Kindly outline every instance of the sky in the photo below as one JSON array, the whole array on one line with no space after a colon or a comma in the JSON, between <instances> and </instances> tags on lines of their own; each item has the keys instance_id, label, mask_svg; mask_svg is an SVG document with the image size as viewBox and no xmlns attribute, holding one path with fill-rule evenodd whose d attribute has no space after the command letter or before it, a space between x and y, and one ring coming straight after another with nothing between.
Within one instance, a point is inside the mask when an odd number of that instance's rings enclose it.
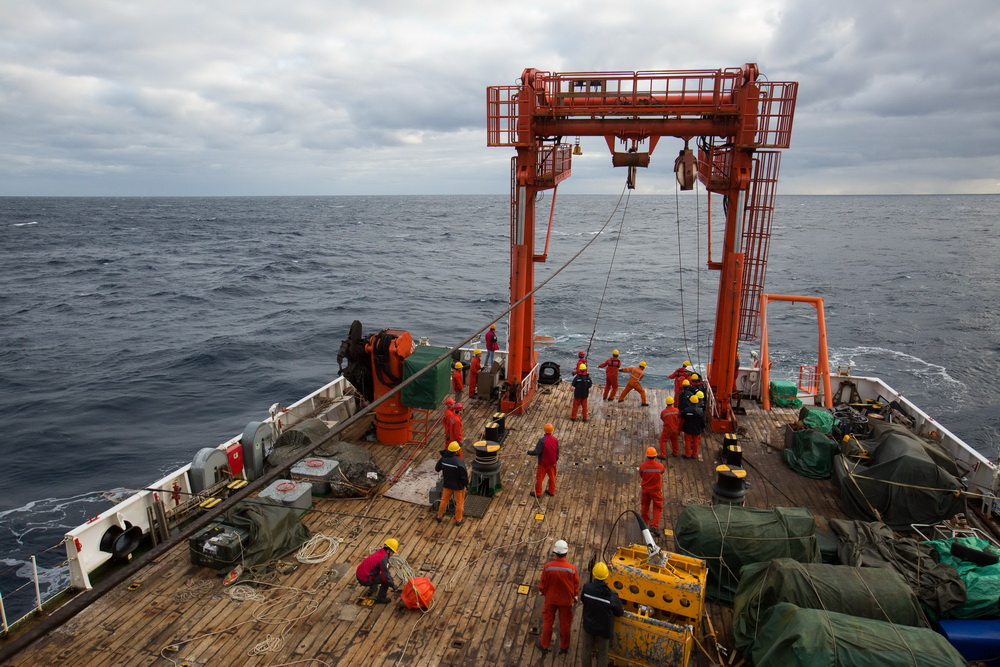
<instances>
[{"instance_id":1,"label":"sky","mask_svg":"<svg viewBox=\"0 0 1000 667\"><path fill-rule=\"evenodd\" d=\"M782 157L778 194L1000 194L1000 3L995 0L839 0L835 3L804 0L595 1L323 0L198 0L5 0L0 25L0 196L147 196L507 194L512 149L486 147L485 92L489 85L515 85L525 67L557 72L722 69L754 62L768 80L800 82L791 146ZM626 170L613 168L603 139L587 137L560 192L618 194L624 183ZM674 193L672 166L680 140L664 139L638 177L638 194Z\"/></svg>"}]
</instances>

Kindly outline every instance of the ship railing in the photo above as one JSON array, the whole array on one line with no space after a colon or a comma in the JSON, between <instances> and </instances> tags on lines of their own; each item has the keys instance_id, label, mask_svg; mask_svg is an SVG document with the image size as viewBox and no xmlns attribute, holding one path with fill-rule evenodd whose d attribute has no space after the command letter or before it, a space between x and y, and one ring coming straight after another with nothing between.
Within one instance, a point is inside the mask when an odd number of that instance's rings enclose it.
<instances>
[{"instance_id":1,"label":"ship railing","mask_svg":"<svg viewBox=\"0 0 1000 667\"><path fill-rule=\"evenodd\" d=\"M131 525L140 527L144 536L150 535L151 527L147 509L163 503L168 511L178 506L193 495L189 474L192 464L187 464L132 495L67 533L64 541L70 572L70 586L75 589L85 590L91 588L90 574L111 561L114 554L100 550L102 539L109 530L126 529ZM286 408L277 408L263 423L275 424L279 432L321 412L320 418L333 422L349 418L354 412L353 401L348 394L353 389L346 379L339 377ZM239 444L241 439L240 434L216 447L224 452ZM246 473L236 476L246 478Z\"/></svg>"},{"instance_id":2,"label":"ship railing","mask_svg":"<svg viewBox=\"0 0 1000 667\"><path fill-rule=\"evenodd\" d=\"M530 395L531 396L537 387L540 364L536 364L522 381L518 393L518 405L523 405Z\"/></svg>"},{"instance_id":3,"label":"ship railing","mask_svg":"<svg viewBox=\"0 0 1000 667\"><path fill-rule=\"evenodd\" d=\"M60 542L44 550L29 557L32 574L31 578L23 584L11 590L5 591L0 591L0 625L2 625L2 635L6 637L11 630L39 614L44 612L45 606L50 602L63 595L69 590L68 586L61 587L43 598L41 591L41 580L38 559L44 554L62 549L64 542ZM31 609L17 618L12 622L8 619L7 606L16 594L32 586L34 590L34 603ZM56 570L68 566L67 561L63 560L48 567L42 567L47 571ZM20 562L0 573L0 578L21 568L25 563Z\"/></svg>"}]
</instances>

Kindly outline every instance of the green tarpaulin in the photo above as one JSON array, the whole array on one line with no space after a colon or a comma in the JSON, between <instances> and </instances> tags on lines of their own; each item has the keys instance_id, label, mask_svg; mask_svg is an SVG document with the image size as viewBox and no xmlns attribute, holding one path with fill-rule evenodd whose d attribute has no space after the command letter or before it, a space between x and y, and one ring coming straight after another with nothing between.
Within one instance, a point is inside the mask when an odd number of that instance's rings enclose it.
<instances>
[{"instance_id":1,"label":"green tarpaulin","mask_svg":"<svg viewBox=\"0 0 1000 667\"><path fill-rule=\"evenodd\" d=\"M802 406L802 402L797 399L798 391L797 383L785 381L770 381L769 386L771 400L776 406L783 407L791 407L798 408Z\"/></svg>"},{"instance_id":2,"label":"green tarpaulin","mask_svg":"<svg viewBox=\"0 0 1000 667\"><path fill-rule=\"evenodd\" d=\"M248 545L244 545L243 566L249 566L262 564L281 557L299 548L312 536L309 530L299 521L299 510L287 507L275 500L258 497L238 503L236 506L220 515L218 521L227 525L246 528L249 532Z\"/></svg>"},{"instance_id":3,"label":"green tarpaulin","mask_svg":"<svg viewBox=\"0 0 1000 667\"><path fill-rule=\"evenodd\" d=\"M840 447L829 435L810 429L802 429L794 433L794 446L781 452L781 459L798 474L814 479L827 479L831 477L834 457L840 453Z\"/></svg>"},{"instance_id":4,"label":"green tarpaulin","mask_svg":"<svg viewBox=\"0 0 1000 667\"><path fill-rule=\"evenodd\" d=\"M808 510L803 508L778 508L767 510L727 505L690 505L682 511L675 525L675 540L679 553L705 559L709 570L707 592L709 598L730 604L739 582L739 573L744 566L783 557L803 562L820 562L820 553L814 533L814 518Z\"/></svg>"},{"instance_id":5,"label":"green tarpaulin","mask_svg":"<svg viewBox=\"0 0 1000 667\"><path fill-rule=\"evenodd\" d=\"M833 468L834 478L840 489L842 505L846 514L853 519L882 521L895 530L909 530L912 524L935 524L966 510L962 484L954 475L954 462L948 465L938 459L937 448L925 442L896 425L872 423L872 436L868 441L870 460L856 462L843 456L835 456Z\"/></svg>"},{"instance_id":6,"label":"green tarpaulin","mask_svg":"<svg viewBox=\"0 0 1000 667\"><path fill-rule=\"evenodd\" d=\"M952 539L929 541L925 543L937 552L940 562L954 567L965 584L966 590L966 599L965 603L951 609L944 614L944 618L968 619L994 617L1000 616L1000 563L989 565L980 565L951 554L952 544L956 542L964 546L998 555L1000 551L985 540L974 536L965 536Z\"/></svg>"},{"instance_id":7,"label":"green tarpaulin","mask_svg":"<svg viewBox=\"0 0 1000 667\"><path fill-rule=\"evenodd\" d=\"M412 383L402 389L402 404L407 407L428 410L436 409L450 390L450 363L450 356ZM448 348L418 345L410 356L405 359L403 380L407 379L429 365L437 358L444 354L450 352Z\"/></svg>"},{"instance_id":8,"label":"green tarpaulin","mask_svg":"<svg viewBox=\"0 0 1000 667\"><path fill-rule=\"evenodd\" d=\"M866 568L816 563L806 564L788 559L776 559L765 563L752 564L743 568L733 605L733 629L736 648L745 654L754 642L760 616L768 609L779 602L788 602L804 608L821 609L916 627L929 627L913 591L898 573L876 568Z\"/></svg>"},{"instance_id":9,"label":"green tarpaulin","mask_svg":"<svg viewBox=\"0 0 1000 667\"><path fill-rule=\"evenodd\" d=\"M799 412L799 421L809 428L819 432L829 434L832 430L835 423L836 419L829 409L821 406L811 405L803 405Z\"/></svg>"},{"instance_id":10,"label":"green tarpaulin","mask_svg":"<svg viewBox=\"0 0 1000 667\"><path fill-rule=\"evenodd\" d=\"M801 608L789 603L778 603L763 613L749 657L755 667L814 667L822 665L848 665L855 667L953 667L967 664L955 648L941 635L929 629L901 625L829 611Z\"/></svg>"}]
</instances>

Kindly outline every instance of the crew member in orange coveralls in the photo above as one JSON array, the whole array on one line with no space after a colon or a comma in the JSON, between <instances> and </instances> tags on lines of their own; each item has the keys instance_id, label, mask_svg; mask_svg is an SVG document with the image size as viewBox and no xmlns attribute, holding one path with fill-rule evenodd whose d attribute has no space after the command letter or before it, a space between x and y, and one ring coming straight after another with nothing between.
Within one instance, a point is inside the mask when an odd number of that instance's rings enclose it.
<instances>
[{"instance_id":1,"label":"crew member in orange coveralls","mask_svg":"<svg viewBox=\"0 0 1000 667\"><path fill-rule=\"evenodd\" d=\"M637 391L641 398L641 406L648 406L645 390L640 383L644 376L645 369L647 365L645 361L640 361L638 367L627 367L620 369L623 372L632 374L618 399L618 402L623 402L626 395L633 389Z\"/></svg>"},{"instance_id":2,"label":"crew member in orange coveralls","mask_svg":"<svg viewBox=\"0 0 1000 667\"><path fill-rule=\"evenodd\" d=\"M544 597L542 614L543 620L540 636L536 640L536 645L545 655L549 650L555 618L557 613L559 617L559 631L560 655L568 653L573 615L573 608L579 592L579 575L575 567L564 558L568 552L568 544L563 540L557 540L553 546L554 559L544 564L538 589Z\"/></svg>"},{"instance_id":3,"label":"crew member in orange coveralls","mask_svg":"<svg viewBox=\"0 0 1000 667\"><path fill-rule=\"evenodd\" d=\"M533 497L541 497L543 484L548 476L548 487L544 492L550 496L554 496L556 491L556 465L559 453L558 441L553 435L554 427L550 422L544 425L544 435L538 441L534 450L530 450L526 454L538 457L535 488L529 495Z\"/></svg>"},{"instance_id":4,"label":"crew member in orange coveralls","mask_svg":"<svg viewBox=\"0 0 1000 667\"><path fill-rule=\"evenodd\" d=\"M646 451L647 458L638 468L641 484L641 518L654 532L659 530L663 506L662 485L662 476L665 470L665 466L656 460L657 450L653 447L648 447ZM650 504L652 508L652 516L650 516Z\"/></svg>"},{"instance_id":5,"label":"crew member in orange coveralls","mask_svg":"<svg viewBox=\"0 0 1000 667\"><path fill-rule=\"evenodd\" d=\"M680 413L674 403L674 399L668 396L665 401L666 405L665 409L661 411L660 416L663 426L660 437L659 448L660 446L660 459L666 459L666 447L668 440L671 444L673 457L679 456L679 435L681 426Z\"/></svg>"},{"instance_id":6,"label":"crew member in orange coveralls","mask_svg":"<svg viewBox=\"0 0 1000 667\"><path fill-rule=\"evenodd\" d=\"M454 441L463 444L463 429L462 420L460 412L464 407L461 403L457 403L453 398L449 397L445 399L446 408L442 420L444 428L445 446ZM458 458L462 458L461 449L458 454Z\"/></svg>"},{"instance_id":7,"label":"crew member in orange coveralls","mask_svg":"<svg viewBox=\"0 0 1000 667\"><path fill-rule=\"evenodd\" d=\"M469 398L471 399L475 396L477 389L477 378L482 366L481 356L482 352L480 349L476 348L473 352L469 374Z\"/></svg>"},{"instance_id":8,"label":"crew member in orange coveralls","mask_svg":"<svg viewBox=\"0 0 1000 667\"><path fill-rule=\"evenodd\" d=\"M603 393L603 397L605 401L609 401L614 400L617 394L618 386L618 375L621 362L618 350L613 350L612 356L598 366L598 368L606 368L606 381Z\"/></svg>"},{"instance_id":9,"label":"crew member in orange coveralls","mask_svg":"<svg viewBox=\"0 0 1000 667\"><path fill-rule=\"evenodd\" d=\"M583 350L578 352L578 357L573 375L579 374L581 367L586 365L586 354Z\"/></svg>"},{"instance_id":10,"label":"crew member in orange coveralls","mask_svg":"<svg viewBox=\"0 0 1000 667\"><path fill-rule=\"evenodd\" d=\"M452 389L455 393L455 401L459 400L464 389L464 383L462 370L463 366L461 362L456 362L453 367L454 369L452 375Z\"/></svg>"},{"instance_id":11,"label":"crew member in orange coveralls","mask_svg":"<svg viewBox=\"0 0 1000 667\"><path fill-rule=\"evenodd\" d=\"M690 361L685 361L682 366L666 377L674 380L674 398L676 402L679 398L679 395L682 388L682 382L685 380L690 380L690 376L693 374Z\"/></svg>"}]
</instances>

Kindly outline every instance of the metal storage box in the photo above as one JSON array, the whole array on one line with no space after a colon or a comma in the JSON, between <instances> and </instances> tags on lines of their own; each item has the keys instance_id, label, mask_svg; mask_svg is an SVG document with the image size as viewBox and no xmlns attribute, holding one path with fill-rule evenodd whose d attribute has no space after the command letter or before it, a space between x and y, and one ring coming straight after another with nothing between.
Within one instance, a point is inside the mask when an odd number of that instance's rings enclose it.
<instances>
[{"instance_id":1,"label":"metal storage box","mask_svg":"<svg viewBox=\"0 0 1000 667\"><path fill-rule=\"evenodd\" d=\"M294 508L304 512L312 508L312 485L308 482L279 479L259 493L259 497L277 500L287 507Z\"/></svg>"},{"instance_id":2,"label":"metal storage box","mask_svg":"<svg viewBox=\"0 0 1000 667\"><path fill-rule=\"evenodd\" d=\"M332 475L338 474L339 462L333 459L318 457L310 457L299 461L293 465L290 472L292 480L308 482L311 486L311 495L323 497L329 495L331 488L329 481Z\"/></svg>"}]
</instances>

